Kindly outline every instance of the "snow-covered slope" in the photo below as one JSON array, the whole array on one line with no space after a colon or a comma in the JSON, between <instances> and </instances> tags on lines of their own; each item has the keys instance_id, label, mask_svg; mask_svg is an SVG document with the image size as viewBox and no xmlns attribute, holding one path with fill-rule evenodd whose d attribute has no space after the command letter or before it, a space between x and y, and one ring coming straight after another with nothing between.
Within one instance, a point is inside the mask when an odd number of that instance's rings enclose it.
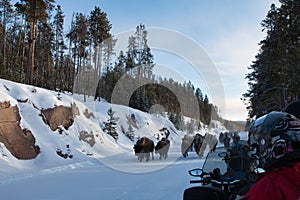
<instances>
[{"instance_id":1,"label":"snow-covered slope","mask_svg":"<svg viewBox=\"0 0 300 200\"><path fill-rule=\"evenodd\" d=\"M18 160L7 150L3 143L0 143L0 198L13 200L24 199L38 200L47 199L73 200L78 199L150 199L182 199L184 189L191 186L189 182L191 177L186 173L189 169L202 167L205 158L200 159L195 152L191 152L186 159L181 154L181 142L185 132L178 131L169 120L159 115L145 113L141 111L118 105L112 105L104 101L96 102L91 98L87 98L87 102L82 102L84 96L67 94L62 94L44 89L16 83L0 79L0 102L10 101L11 106L15 105L19 107L21 118L21 127L31 130L36 139L36 143L41 149L41 153L33 160ZM170 131L171 144L168 158L160 161L157 154L154 160L139 162L133 152L133 145L138 137L147 136L157 143L157 136L161 127L167 127ZM69 107L74 103L78 107L80 114L75 116L73 125L66 130L62 127L62 135L57 131L53 131L43 121L40 115L42 109L52 108L61 105ZM119 118L118 127L119 138L117 142L109 135L102 131L103 122L108 119L107 110L112 107L115 112L115 116ZM129 140L122 132L122 127L127 131L128 125L127 116L134 114L138 127L133 127L135 132L135 141ZM213 121L212 129L205 128L197 132L203 135L208 132L216 135L227 130L219 122ZM96 142L93 147L79 139L79 133L83 130L93 134ZM57 148L74 156L73 158L64 159L56 154ZM96 116L88 118L82 113L87 112ZM246 139L247 134L241 134L241 139Z\"/></svg>"},{"instance_id":2,"label":"snow-covered slope","mask_svg":"<svg viewBox=\"0 0 300 200\"><path fill-rule=\"evenodd\" d=\"M23 172L39 170L97 159L109 167L122 171L131 172L147 172L162 168L178 159L181 155L180 151L181 139L185 133L177 130L168 119L159 115L145 113L128 107L117 105L112 105L104 101L94 101L92 97L88 98L86 102L82 102L84 96L67 94L59 94L56 92L44 89L0 79L0 102L10 101L11 105L18 105L21 117L21 128L26 128L31 130L36 139L36 144L41 148L41 152L35 159L29 160L18 160L7 150L3 143L0 143L0 176L4 177L17 172ZM164 161L160 161L157 159L151 162L166 162L163 164L155 165L151 165L140 167L141 163L137 163L136 157L133 152L133 146L138 137L146 136L157 143L157 137L160 133L159 129L166 127L171 131L169 138L171 141L170 154L168 159ZM62 127L62 135L57 131L52 131L43 121L40 115L42 109L52 108L61 105L70 107L74 102L79 109L80 115L76 115L72 126L67 130ZM115 116L119 118L117 127L120 138L116 141L109 135L102 131L103 124L108 118L107 112L110 107L116 112ZM137 127L134 127L135 141L132 141L122 133L122 129L127 130L129 125L127 118L133 114L137 123ZM81 131L85 131L94 135L96 144L92 146L78 138ZM213 129L208 130L204 129L199 132L201 134L208 132L215 134L225 131L224 127L216 121ZM73 158L64 159L55 153L59 149L66 153L73 155ZM88 118L83 114L86 110L94 115L95 118L92 117Z\"/></svg>"}]
</instances>

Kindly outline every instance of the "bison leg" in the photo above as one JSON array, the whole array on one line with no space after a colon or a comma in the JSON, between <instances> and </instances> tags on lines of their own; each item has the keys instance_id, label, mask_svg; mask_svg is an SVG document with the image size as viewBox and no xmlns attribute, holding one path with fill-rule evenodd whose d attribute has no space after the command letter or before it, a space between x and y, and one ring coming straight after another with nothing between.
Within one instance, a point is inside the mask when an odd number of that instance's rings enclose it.
<instances>
[{"instance_id":1,"label":"bison leg","mask_svg":"<svg viewBox=\"0 0 300 200\"><path fill-rule=\"evenodd\" d=\"M195 151L197 155L199 155L200 149L199 148L195 148Z\"/></svg>"},{"instance_id":2,"label":"bison leg","mask_svg":"<svg viewBox=\"0 0 300 200\"><path fill-rule=\"evenodd\" d=\"M150 159L150 153L146 153L146 161L147 163Z\"/></svg>"},{"instance_id":3,"label":"bison leg","mask_svg":"<svg viewBox=\"0 0 300 200\"><path fill-rule=\"evenodd\" d=\"M210 153L211 152L214 152L216 149L217 144L215 144L211 149Z\"/></svg>"},{"instance_id":4,"label":"bison leg","mask_svg":"<svg viewBox=\"0 0 300 200\"><path fill-rule=\"evenodd\" d=\"M185 151L183 154L184 157L188 157L188 151Z\"/></svg>"},{"instance_id":5,"label":"bison leg","mask_svg":"<svg viewBox=\"0 0 300 200\"><path fill-rule=\"evenodd\" d=\"M138 155L138 159L141 163L142 162L143 156L143 154L141 153Z\"/></svg>"},{"instance_id":6,"label":"bison leg","mask_svg":"<svg viewBox=\"0 0 300 200\"><path fill-rule=\"evenodd\" d=\"M168 155L167 151L165 154L165 159L167 159Z\"/></svg>"},{"instance_id":7,"label":"bison leg","mask_svg":"<svg viewBox=\"0 0 300 200\"><path fill-rule=\"evenodd\" d=\"M199 154L198 154L200 158L202 158L205 150L207 146L207 143L204 141L201 146Z\"/></svg>"}]
</instances>

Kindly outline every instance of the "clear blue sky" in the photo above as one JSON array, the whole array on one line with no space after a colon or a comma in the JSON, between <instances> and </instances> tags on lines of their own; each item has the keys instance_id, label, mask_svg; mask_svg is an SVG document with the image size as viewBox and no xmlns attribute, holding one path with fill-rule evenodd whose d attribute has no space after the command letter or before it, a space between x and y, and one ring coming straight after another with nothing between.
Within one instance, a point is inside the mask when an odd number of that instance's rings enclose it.
<instances>
[{"instance_id":1,"label":"clear blue sky","mask_svg":"<svg viewBox=\"0 0 300 200\"><path fill-rule=\"evenodd\" d=\"M67 22L71 20L72 13L76 12L80 12L87 15L97 6L107 13L108 18L112 25L112 34L117 35L125 31L132 30L141 23L147 27L165 28L169 30L173 30L189 38L200 46L207 54L219 73L224 88L225 100L225 107L221 107L221 115L227 119L234 120L245 120L247 116L247 112L241 100L242 95L248 88L246 80L244 78L248 67L254 59L259 49L258 43L263 39L265 35L261 30L260 23L265 17L272 3L279 5L278 0L168 0L153 0L149 1L131 0L56 0L57 4L61 5L66 17ZM204 93L210 95L212 92L208 82L213 79L206 80L206 86L201 76L191 72L188 62L183 57L171 55L169 52L155 54L154 51L155 61L158 65L163 65L172 68L177 72L179 76L187 80L191 79L195 87L200 87ZM69 27L65 27L67 32Z\"/></svg>"}]
</instances>

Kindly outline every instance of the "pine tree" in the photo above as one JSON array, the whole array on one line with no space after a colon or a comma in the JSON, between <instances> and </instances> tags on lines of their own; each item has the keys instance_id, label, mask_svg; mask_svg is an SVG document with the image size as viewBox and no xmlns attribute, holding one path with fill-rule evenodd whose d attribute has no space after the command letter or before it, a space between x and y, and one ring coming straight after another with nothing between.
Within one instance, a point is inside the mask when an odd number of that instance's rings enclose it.
<instances>
[{"instance_id":1,"label":"pine tree","mask_svg":"<svg viewBox=\"0 0 300 200\"><path fill-rule=\"evenodd\" d=\"M61 91L66 89L67 88L62 86L65 85L64 81L66 81L64 72L65 72L64 68L65 68L63 60L64 60L64 51L66 48L64 41L64 25L63 27L64 21L64 15L61 6L58 5L55 9L56 13L54 17L53 27L55 40L54 39L54 44L55 44L53 49L54 55L55 60L54 61L55 64L53 89L57 89L58 87ZM49 74L52 72L48 72Z\"/></svg>"},{"instance_id":2,"label":"pine tree","mask_svg":"<svg viewBox=\"0 0 300 200\"><path fill-rule=\"evenodd\" d=\"M54 39L54 35L51 24L49 24L46 22L41 23L41 21L38 25L38 33L39 37L36 39L35 44L35 48L37 53L35 54L35 58L34 60L36 69L35 70L34 77L34 81L35 85L39 86L44 88L53 89L53 85L52 81L48 81L52 79L53 70L54 66L53 61L53 54L52 54Z\"/></svg>"},{"instance_id":3,"label":"pine tree","mask_svg":"<svg viewBox=\"0 0 300 200\"><path fill-rule=\"evenodd\" d=\"M46 22L49 16L48 15L48 11L52 9L53 7L52 3L56 2L54 1L56 0L20 0L22 1L16 3L15 5L17 9L19 12L24 14L27 22L28 22L29 26L29 30L28 43L29 45L27 71L27 79L29 84L33 84L34 78L35 62L34 64L35 52L35 42L37 38L38 29L38 25L39 21Z\"/></svg>"},{"instance_id":4,"label":"pine tree","mask_svg":"<svg viewBox=\"0 0 300 200\"><path fill-rule=\"evenodd\" d=\"M192 134L194 133L195 127L195 122L192 118L189 122L188 121L186 125L187 133Z\"/></svg>"},{"instance_id":5,"label":"pine tree","mask_svg":"<svg viewBox=\"0 0 300 200\"><path fill-rule=\"evenodd\" d=\"M6 34L7 34L7 58L7 62L6 71L7 79L12 80L17 82L26 83L25 65L27 57L25 56L28 45L26 43L26 36L25 23L24 16L22 16L16 15L11 25L12 26L8 26Z\"/></svg>"},{"instance_id":6,"label":"pine tree","mask_svg":"<svg viewBox=\"0 0 300 200\"><path fill-rule=\"evenodd\" d=\"M148 33L146 29L145 25L141 24L140 25L136 27L136 31L134 36L130 37L129 40L128 52L130 56L130 59L134 62L132 66L133 67L135 67L133 73L136 79L146 78L151 79L152 77L152 72L154 65L154 59L149 46L148 45L147 37Z\"/></svg>"},{"instance_id":7,"label":"pine tree","mask_svg":"<svg viewBox=\"0 0 300 200\"><path fill-rule=\"evenodd\" d=\"M173 123L175 127L179 130L183 130L181 131L185 130L185 126L186 127L184 119L182 115L180 114L179 114L175 116L175 122Z\"/></svg>"},{"instance_id":8,"label":"pine tree","mask_svg":"<svg viewBox=\"0 0 300 200\"><path fill-rule=\"evenodd\" d=\"M98 78L101 74L102 68L103 50L104 52L103 46L103 42L104 42L110 38L112 38L110 31L112 27L112 26L107 18L107 14L100 9L102 8L96 7L95 7L93 11L91 11L89 19L89 31L91 38L91 43L94 49L93 59L95 64L96 71L96 75Z\"/></svg>"},{"instance_id":9,"label":"pine tree","mask_svg":"<svg viewBox=\"0 0 300 200\"><path fill-rule=\"evenodd\" d=\"M88 57L90 56L90 52L88 50L90 39L89 41L88 24L88 20L86 16L81 13L77 13L73 22L72 23L71 31L67 34L67 38L68 36L72 42L72 52L73 60L76 70L76 77L73 89L75 93L83 94L84 98L83 102L84 101L86 101L86 96L88 92L91 87L95 87L95 83L92 85L90 85L90 77L89 77L92 70L91 66L88 62Z\"/></svg>"},{"instance_id":10,"label":"pine tree","mask_svg":"<svg viewBox=\"0 0 300 200\"><path fill-rule=\"evenodd\" d=\"M249 90L243 95L245 103L246 102L250 118L258 117L274 110L280 111L289 103L299 99L300 92L299 88L300 84L299 78L300 62L300 36L300 5L299 1L293 0L281 0L281 7L278 8L272 3L271 8L266 17L262 22L263 31L267 32L267 36L260 42L261 48L256 57L256 59L249 68L252 71L246 75L246 79L248 79Z\"/></svg>"},{"instance_id":11,"label":"pine tree","mask_svg":"<svg viewBox=\"0 0 300 200\"><path fill-rule=\"evenodd\" d=\"M115 111L112 110L112 108L110 108L107 113L109 117L107 121L108 122L103 122L104 124L104 128L105 126L104 130L105 130L107 134L111 135L116 141L118 140L117 125L117 120L119 119L114 117Z\"/></svg>"},{"instance_id":12,"label":"pine tree","mask_svg":"<svg viewBox=\"0 0 300 200\"><path fill-rule=\"evenodd\" d=\"M0 53L0 77L5 78L7 77L6 72L7 74L7 59L8 61L7 54L7 31L6 29L8 22L12 16L12 10L11 5L9 0L4 0L0 2L0 15L1 19L0 28L0 35L1 39L0 44L1 48Z\"/></svg>"},{"instance_id":13,"label":"pine tree","mask_svg":"<svg viewBox=\"0 0 300 200\"><path fill-rule=\"evenodd\" d=\"M203 103L203 107L202 114L203 112L203 117L201 121L206 125L209 125L211 121L212 107L212 106L209 102L207 95L205 95Z\"/></svg>"}]
</instances>

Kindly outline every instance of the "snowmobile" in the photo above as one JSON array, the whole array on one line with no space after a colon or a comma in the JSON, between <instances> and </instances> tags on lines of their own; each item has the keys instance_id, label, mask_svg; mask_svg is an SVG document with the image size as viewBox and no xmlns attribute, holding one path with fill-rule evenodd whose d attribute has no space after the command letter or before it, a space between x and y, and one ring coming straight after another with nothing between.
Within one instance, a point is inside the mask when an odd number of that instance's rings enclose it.
<instances>
[{"instance_id":1,"label":"snowmobile","mask_svg":"<svg viewBox=\"0 0 300 200\"><path fill-rule=\"evenodd\" d=\"M197 180L190 180L191 184L198 183L201 185L188 188L184 190L183 199L186 200L204 199L217 200L228 200L237 199L245 195L252 185L253 185L257 175L256 175L255 171L256 167L257 159L254 155L254 152L246 145L246 149L244 145L227 148L223 147L219 147L213 152L208 153L204 163L202 169L198 168L187 171L193 177L197 177Z\"/></svg>"}]
</instances>

